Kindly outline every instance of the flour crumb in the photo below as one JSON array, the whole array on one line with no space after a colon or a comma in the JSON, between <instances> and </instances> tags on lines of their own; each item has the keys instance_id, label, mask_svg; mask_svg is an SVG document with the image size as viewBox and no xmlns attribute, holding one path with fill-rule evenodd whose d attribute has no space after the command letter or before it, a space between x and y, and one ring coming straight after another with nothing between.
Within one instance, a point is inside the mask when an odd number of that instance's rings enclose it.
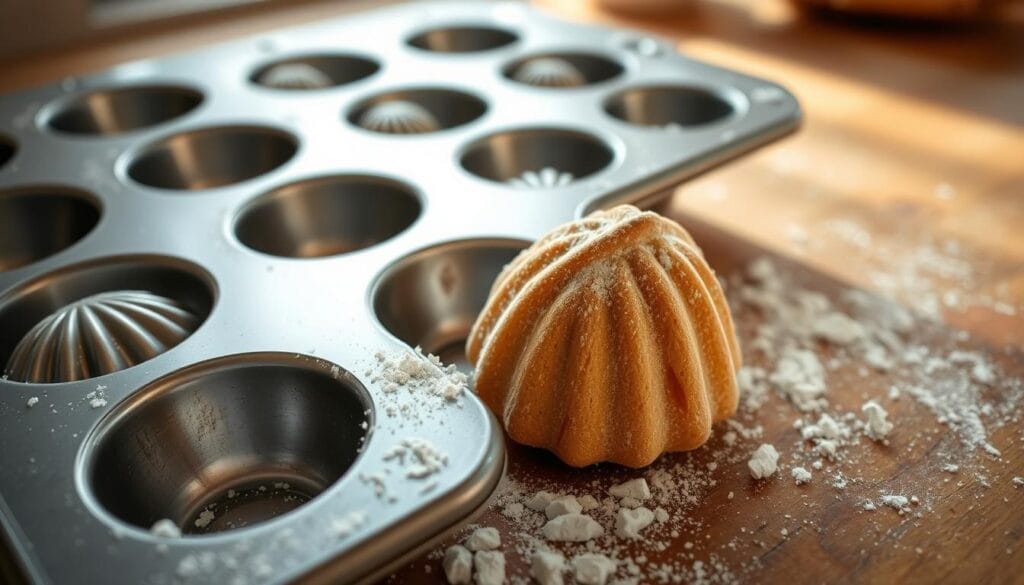
<instances>
[{"instance_id":1,"label":"flour crumb","mask_svg":"<svg viewBox=\"0 0 1024 585\"><path fill-rule=\"evenodd\" d=\"M947 463L942 465L941 470L947 473L954 474L958 473L960 468L959 465L951 463Z\"/></svg>"},{"instance_id":2,"label":"flour crumb","mask_svg":"<svg viewBox=\"0 0 1024 585\"><path fill-rule=\"evenodd\" d=\"M478 585L501 585L505 582L506 561L503 553L499 551L489 550L475 552L473 559L473 563L475 572L474 577L474 582Z\"/></svg>"},{"instance_id":3,"label":"flour crumb","mask_svg":"<svg viewBox=\"0 0 1024 585\"><path fill-rule=\"evenodd\" d=\"M39 402L39 398L35 396L33 396L27 399L26 405L29 409L33 407Z\"/></svg>"},{"instance_id":4,"label":"flour crumb","mask_svg":"<svg viewBox=\"0 0 1024 585\"><path fill-rule=\"evenodd\" d=\"M795 481L796 485L800 485L805 484L810 482L812 478L811 472L806 469L802 467L794 467L791 471L791 476Z\"/></svg>"},{"instance_id":5,"label":"flour crumb","mask_svg":"<svg viewBox=\"0 0 1024 585\"><path fill-rule=\"evenodd\" d=\"M532 556L530 574L540 585L563 585L564 581L563 574L566 569L566 562L564 556L558 553L549 551L535 551Z\"/></svg>"},{"instance_id":6,"label":"flour crumb","mask_svg":"<svg viewBox=\"0 0 1024 585\"><path fill-rule=\"evenodd\" d=\"M607 581L610 575L614 573L616 569L616 562L603 554L587 553L573 557L572 564L575 581L583 585L604 585Z\"/></svg>"},{"instance_id":7,"label":"flour crumb","mask_svg":"<svg viewBox=\"0 0 1024 585\"><path fill-rule=\"evenodd\" d=\"M623 483L612 486L607 492L614 497L624 498L628 497L640 500L645 500L651 498L651 493L648 485L646 479L642 478L636 478Z\"/></svg>"},{"instance_id":8,"label":"flour crumb","mask_svg":"<svg viewBox=\"0 0 1024 585\"><path fill-rule=\"evenodd\" d=\"M670 515L663 507L659 507L654 510L655 520L660 523L666 522L670 519Z\"/></svg>"},{"instance_id":9,"label":"flour crumb","mask_svg":"<svg viewBox=\"0 0 1024 585\"><path fill-rule=\"evenodd\" d=\"M596 498L591 495L587 494L582 496L578 498L578 502L581 506L583 511L590 511L599 507L599 503Z\"/></svg>"},{"instance_id":10,"label":"flour crumb","mask_svg":"<svg viewBox=\"0 0 1024 585\"><path fill-rule=\"evenodd\" d=\"M500 535L497 529L493 527L482 527L475 530L466 540L464 544L467 549L474 552L498 549L501 544L501 540Z\"/></svg>"},{"instance_id":11,"label":"flour crumb","mask_svg":"<svg viewBox=\"0 0 1024 585\"><path fill-rule=\"evenodd\" d=\"M532 510L540 512L544 512L553 499L557 498L557 495L544 491L539 491L532 496L526 503L526 507Z\"/></svg>"},{"instance_id":12,"label":"flour crumb","mask_svg":"<svg viewBox=\"0 0 1024 585\"><path fill-rule=\"evenodd\" d=\"M753 478L758 479L767 478L776 473L779 454L773 445L769 444L762 444L752 455L748 462L748 467Z\"/></svg>"},{"instance_id":13,"label":"flour crumb","mask_svg":"<svg viewBox=\"0 0 1024 585\"><path fill-rule=\"evenodd\" d=\"M560 496L553 499L544 510L546 516L549 520L567 514L574 514L582 512L583 507L574 496Z\"/></svg>"},{"instance_id":14,"label":"flour crumb","mask_svg":"<svg viewBox=\"0 0 1024 585\"><path fill-rule=\"evenodd\" d=\"M864 434L874 441L883 441L895 426L887 420L888 413L874 400L868 400L862 407L862 412L867 415L867 420L864 427Z\"/></svg>"},{"instance_id":15,"label":"flour crumb","mask_svg":"<svg viewBox=\"0 0 1024 585\"><path fill-rule=\"evenodd\" d=\"M508 518L515 520L517 520L521 518L525 510L525 508L522 503L514 502L505 506L502 510L502 514Z\"/></svg>"},{"instance_id":16,"label":"flour crumb","mask_svg":"<svg viewBox=\"0 0 1024 585\"><path fill-rule=\"evenodd\" d=\"M622 538L626 538L635 539L640 537L640 531L649 526L653 522L655 517L653 512L645 507L641 507L634 509L628 509L620 508L616 514L615 531L616 535Z\"/></svg>"},{"instance_id":17,"label":"flour crumb","mask_svg":"<svg viewBox=\"0 0 1024 585\"><path fill-rule=\"evenodd\" d=\"M909 505L910 501L906 496L900 495L886 494L879 497L882 504L896 510L901 515L902 515L910 511Z\"/></svg>"},{"instance_id":18,"label":"flour crumb","mask_svg":"<svg viewBox=\"0 0 1024 585\"><path fill-rule=\"evenodd\" d=\"M159 538L180 538L182 533L176 523L169 519L165 518L156 522L151 526L150 531L151 534Z\"/></svg>"},{"instance_id":19,"label":"flour crumb","mask_svg":"<svg viewBox=\"0 0 1024 585\"><path fill-rule=\"evenodd\" d=\"M199 515L194 522L194 525L199 528L204 528L208 526L215 518L215 514L212 510L208 509L204 509Z\"/></svg>"},{"instance_id":20,"label":"flour crumb","mask_svg":"<svg viewBox=\"0 0 1024 585\"><path fill-rule=\"evenodd\" d=\"M603 527L588 515L580 514L566 514L548 521L542 529L542 534L547 540L556 541L584 542L605 534Z\"/></svg>"},{"instance_id":21,"label":"flour crumb","mask_svg":"<svg viewBox=\"0 0 1024 585\"><path fill-rule=\"evenodd\" d=\"M831 312L819 317L811 327L812 335L836 345L848 345L865 337L866 333L863 326L843 313Z\"/></svg>"},{"instance_id":22,"label":"flour crumb","mask_svg":"<svg viewBox=\"0 0 1024 585\"><path fill-rule=\"evenodd\" d=\"M446 550L442 564L443 569L448 583L452 585L468 585L471 581L473 560L473 556L466 547L459 545L453 545Z\"/></svg>"},{"instance_id":23,"label":"flour crumb","mask_svg":"<svg viewBox=\"0 0 1024 585\"><path fill-rule=\"evenodd\" d=\"M816 354L810 350L787 348L779 360L775 370L769 376L768 380L799 409L803 411L810 411L822 408L822 396L826 391L824 369Z\"/></svg>"},{"instance_id":24,"label":"flour crumb","mask_svg":"<svg viewBox=\"0 0 1024 585\"><path fill-rule=\"evenodd\" d=\"M1015 487L1020 488L1020 487L1024 487L1024 477L1019 476L1012 478L1012 481Z\"/></svg>"},{"instance_id":25,"label":"flour crumb","mask_svg":"<svg viewBox=\"0 0 1024 585\"><path fill-rule=\"evenodd\" d=\"M367 513L362 511L353 511L340 518L334 520L331 524L331 529L337 539L342 539L346 538L364 525L368 518Z\"/></svg>"}]
</instances>

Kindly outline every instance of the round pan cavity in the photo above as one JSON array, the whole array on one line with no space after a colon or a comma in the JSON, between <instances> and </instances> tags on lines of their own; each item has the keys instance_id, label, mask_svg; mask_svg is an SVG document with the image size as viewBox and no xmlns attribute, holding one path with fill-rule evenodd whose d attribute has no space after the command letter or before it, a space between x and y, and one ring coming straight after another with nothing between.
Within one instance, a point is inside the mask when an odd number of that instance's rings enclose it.
<instances>
[{"instance_id":1,"label":"round pan cavity","mask_svg":"<svg viewBox=\"0 0 1024 585\"><path fill-rule=\"evenodd\" d=\"M734 104L721 95L708 89L694 86L664 85L632 88L615 94L606 101L605 110L611 115L628 123L645 126L673 126L688 127L699 126L720 121L732 115L736 110Z\"/></svg>"},{"instance_id":2,"label":"round pan cavity","mask_svg":"<svg viewBox=\"0 0 1024 585\"><path fill-rule=\"evenodd\" d=\"M466 170L479 177L519 188L557 188L592 175L609 166L614 161L614 151L597 137L574 130L547 128L532 128L500 132L484 137L469 145L461 156L461 164Z\"/></svg>"},{"instance_id":3,"label":"round pan cavity","mask_svg":"<svg viewBox=\"0 0 1024 585\"><path fill-rule=\"evenodd\" d=\"M464 354L465 342L473 323L485 304L494 281L500 272L529 243L515 240L469 240L442 244L413 253L387 269L378 279L371 296L376 317L386 330L411 346L420 346L427 352L436 354L446 363L455 363L462 367L468 367Z\"/></svg>"},{"instance_id":4,"label":"round pan cavity","mask_svg":"<svg viewBox=\"0 0 1024 585\"><path fill-rule=\"evenodd\" d=\"M174 347L198 328L209 314L214 301L213 280L198 267L172 258L144 256L114 258L78 265L45 275L27 283L0 300L0 361L9 380L36 383L55 383L87 379L121 370L143 362Z\"/></svg>"},{"instance_id":5,"label":"round pan cavity","mask_svg":"<svg viewBox=\"0 0 1024 585\"><path fill-rule=\"evenodd\" d=\"M370 76L379 71L380 65L376 61L360 56L341 54L319 54L298 56L275 61L261 66L250 75L250 81L258 85L279 90L311 90L324 89L349 84Z\"/></svg>"},{"instance_id":6,"label":"round pan cavity","mask_svg":"<svg viewBox=\"0 0 1024 585\"><path fill-rule=\"evenodd\" d=\"M227 356L182 369L148 385L117 406L86 440L79 463L79 483L103 510L125 523L147 530L159 521L169 520L185 534L203 534L232 530L274 519L306 503L340 479L356 460L366 440L371 421L371 402L365 389L353 375L333 364L291 353L258 353Z\"/></svg>"},{"instance_id":7,"label":"round pan cavity","mask_svg":"<svg viewBox=\"0 0 1024 585\"><path fill-rule=\"evenodd\" d=\"M54 105L45 121L46 126L57 132L80 135L114 135L154 126L180 117L197 108L203 102L203 93L189 87L170 85L145 85L97 90L88 92L60 102Z\"/></svg>"},{"instance_id":8,"label":"round pan cavity","mask_svg":"<svg viewBox=\"0 0 1024 585\"><path fill-rule=\"evenodd\" d=\"M100 209L96 198L87 193L71 188L54 186L35 186L0 191L0 272L13 269L42 259L68 248L91 232L100 219Z\"/></svg>"},{"instance_id":9,"label":"round pan cavity","mask_svg":"<svg viewBox=\"0 0 1024 585\"><path fill-rule=\"evenodd\" d=\"M17 147L14 141L5 136L0 135L0 170L12 159L17 151Z\"/></svg>"},{"instance_id":10,"label":"round pan cavity","mask_svg":"<svg viewBox=\"0 0 1024 585\"><path fill-rule=\"evenodd\" d=\"M421 211L420 201L412 188L400 182L373 176L357 175L339 175L305 180L285 185L259 197L241 211L235 225L235 234L242 243L251 248L275 256L305 258L329 256L353 252L390 239L408 228L418 217Z\"/></svg>"},{"instance_id":11,"label":"round pan cavity","mask_svg":"<svg viewBox=\"0 0 1024 585\"><path fill-rule=\"evenodd\" d=\"M518 41L518 35L510 31L494 27L481 25L476 26L466 25L460 25L435 28L421 32L409 38L407 42L410 46L426 51L446 53L468 53L486 51L499 48Z\"/></svg>"},{"instance_id":12,"label":"round pan cavity","mask_svg":"<svg viewBox=\"0 0 1024 585\"><path fill-rule=\"evenodd\" d=\"M298 143L292 135L272 128L255 126L225 126L205 128L179 133L155 141L134 155L128 164L127 175L142 185L169 190L200 190L235 184L268 173L289 161L297 153Z\"/></svg>"},{"instance_id":13,"label":"round pan cavity","mask_svg":"<svg viewBox=\"0 0 1024 585\"><path fill-rule=\"evenodd\" d=\"M563 89L584 86L603 82L617 77L623 73L624 69L619 63L609 58L594 54L568 52L566 53L547 53L531 55L514 61L503 68L504 77L520 83L536 87Z\"/></svg>"},{"instance_id":14,"label":"round pan cavity","mask_svg":"<svg viewBox=\"0 0 1024 585\"><path fill-rule=\"evenodd\" d=\"M348 117L351 123L371 131L389 134L417 134L433 132L461 126L477 119L486 112L487 108L485 101L466 93L443 89L423 88L388 92L374 96L359 103L353 108Z\"/></svg>"}]
</instances>

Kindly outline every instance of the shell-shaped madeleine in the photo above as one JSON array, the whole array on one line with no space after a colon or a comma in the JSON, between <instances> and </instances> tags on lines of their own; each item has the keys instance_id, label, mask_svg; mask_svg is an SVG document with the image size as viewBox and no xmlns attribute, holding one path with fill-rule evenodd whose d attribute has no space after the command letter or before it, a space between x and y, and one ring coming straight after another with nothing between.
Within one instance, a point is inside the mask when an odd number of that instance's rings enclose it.
<instances>
[{"instance_id":1,"label":"shell-shaped madeleine","mask_svg":"<svg viewBox=\"0 0 1024 585\"><path fill-rule=\"evenodd\" d=\"M570 465L579 466L605 461L641 468L663 453L695 449L707 440L713 423L733 415L737 406L736 372L742 361L728 306L716 277L689 234L673 220L629 206L620 206L556 228L514 259L499 276L467 342L467 356L476 367L475 386L477 394L499 416L510 436L519 443L549 449Z\"/></svg>"},{"instance_id":2,"label":"shell-shaped madeleine","mask_svg":"<svg viewBox=\"0 0 1024 585\"><path fill-rule=\"evenodd\" d=\"M26 334L16 347L7 364L5 374L12 380L34 383L52 383L82 380L121 370L161 354L188 337L202 322L196 315L174 300L144 291L114 291L93 295L64 306L41 321Z\"/></svg>"}]
</instances>

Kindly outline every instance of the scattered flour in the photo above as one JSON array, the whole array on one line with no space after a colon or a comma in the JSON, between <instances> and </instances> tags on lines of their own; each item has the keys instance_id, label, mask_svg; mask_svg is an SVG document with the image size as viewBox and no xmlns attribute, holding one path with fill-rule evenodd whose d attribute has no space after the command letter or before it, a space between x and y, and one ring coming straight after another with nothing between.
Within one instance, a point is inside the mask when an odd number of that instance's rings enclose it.
<instances>
[{"instance_id":1,"label":"scattered flour","mask_svg":"<svg viewBox=\"0 0 1024 585\"><path fill-rule=\"evenodd\" d=\"M340 539L346 538L357 531L365 525L368 520L368 516L366 512L360 511L353 511L340 518L333 520L331 524L331 528L335 536Z\"/></svg>"},{"instance_id":2,"label":"scattered flour","mask_svg":"<svg viewBox=\"0 0 1024 585\"><path fill-rule=\"evenodd\" d=\"M500 535L497 529L493 527L482 527L475 530L465 541L465 547L471 551L475 552L489 550L495 550L501 546L501 540Z\"/></svg>"},{"instance_id":3,"label":"scattered flour","mask_svg":"<svg viewBox=\"0 0 1024 585\"><path fill-rule=\"evenodd\" d=\"M580 514L566 514L550 520L543 526L542 533L545 538L552 541L560 541L581 542L590 540L604 534L604 530L601 525L588 515Z\"/></svg>"},{"instance_id":4,"label":"scattered flour","mask_svg":"<svg viewBox=\"0 0 1024 585\"><path fill-rule=\"evenodd\" d=\"M564 573L566 569L566 562L564 556L558 553L544 550L534 551L531 560L531 566L530 575L541 585L562 585L564 582Z\"/></svg>"},{"instance_id":5,"label":"scattered flour","mask_svg":"<svg viewBox=\"0 0 1024 585\"><path fill-rule=\"evenodd\" d=\"M884 494L879 497L882 504L898 511L901 515L910 511L910 499L902 495Z\"/></svg>"},{"instance_id":6,"label":"scattered flour","mask_svg":"<svg viewBox=\"0 0 1024 585\"><path fill-rule=\"evenodd\" d=\"M171 520L165 518L154 523L150 529L151 534L159 538L180 538L182 534L177 524Z\"/></svg>"},{"instance_id":7,"label":"scattered flour","mask_svg":"<svg viewBox=\"0 0 1024 585\"><path fill-rule=\"evenodd\" d=\"M751 476L755 479L761 479L769 477L776 473L779 454L773 445L767 444L762 444L751 456L748 462L748 466Z\"/></svg>"},{"instance_id":8,"label":"scattered flour","mask_svg":"<svg viewBox=\"0 0 1024 585\"><path fill-rule=\"evenodd\" d=\"M568 514L577 514L583 511L583 506L579 503L575 497L571 496L559 496L555 498L545 507L544 511L548 519L553 519L560 516Z\"/></svg>"},{"instance_id":9,"label":"scattered flour","mask_svg":"<svg viewBox=\"0 0 1024 585\"><path fill-rule=\"evenodd\" d=\"M604 585L608 580L609 576L615 572L616 568L616 562L603 554L591 553L587 553L576 556L572 561L573 572L576 582L585 585Z\"/></svg>"},{"instance_id":10,"label":"scattered flour","mask_svg":"<svg viewBox=\"0 0 1024 585\"><path fill-rule=\"evenodd\" d=\"M442 564L444 572L448 582L453 585L465 585L470 583L472 578L473 556L471 552L465 547L461 545L452 545L446 550Z\"/></svg>"},{"instance_id":11,"label":"scattered flour","mask_svg":"<svg viewBox=\"0 0 1024 585\"><path fill-rule=\"evenodd\" d=\"M655 517L654 512L644 507L639 507L634 509L620 508L616 516L615 531L616 535L622 538L630 538L635 539L640 537L640 532L654 521Z\"/></svg>"},{"instance_id":12,"label":"scattered flour","mask_svg":"<svg viewBox=\"0 0 1024 585\"><path fill-rule=\"evenodd\" d=\"M812 478L811 472L802 467L794 467L791 471L791 475L797 485L805 484L810 482Z\"/></svg>"},{"instance_id":13,"label":"scattered flour","mask_svg":"<svg viewBox=\"0 0 1024 585\"><path fill-rule=\"evenodd\" d=\"M207 508L207 509L202 510L198 517L195 519L194 524L197 528L206 528L216 517L215 513L211 509Z\"/></svg>"},{"instance_id":14,"label":"scattered flour","mask_svg":"<svg viewBox=\"0 0 1024 585\"><path fill-rule=\"evenodd\" d=\"M475 553L473 557L474 577L474 582L478 585L501 585L505 582L506 566L506 560L502 552L494 550L483 550Z\"/></svg>"},{"instance_id":15,"label":"scattered flour","mask_svg":"<svg viewBox=\"0 0 1024 585\"><path fill-rule=\"evenodd\" d=\"M644 478L637 478L611 487L608 491L610 495L621 498L629 497L639 500L645 500L650 498L651 494L648 484Z\"/></svg>"},{"instance_id":16,"label":"scattered flour","mask_svg":"<svg viewBox=\"0 0 1024 585\"><path fill-rule=\"evenodd\" d=\"M894 425L887 420L888 413L876 402L871 400L862 405L862 412L866 414L867 420L864 429L864 434L874 441L883 441L892 430Z\"/></svg>"}]
</instances>

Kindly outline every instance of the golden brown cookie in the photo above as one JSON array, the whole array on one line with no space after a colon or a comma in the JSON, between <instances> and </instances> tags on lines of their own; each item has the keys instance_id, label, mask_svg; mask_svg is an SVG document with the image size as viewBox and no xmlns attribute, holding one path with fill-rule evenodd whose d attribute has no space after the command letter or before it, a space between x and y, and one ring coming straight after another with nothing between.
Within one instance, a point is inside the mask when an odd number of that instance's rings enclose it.
<instances>
[{"instance_id":1,"label":"golden brown cookie","mask_svg":"<svg viewBox=\"0 0 1024 585\"><path fill-rule=\"evenodd\" d=\"M736 372L742 362L728 307L716 277L689 234L675 222L651 212L642 212L631 206L619 206L558 227L522 252L499 276L467 342L467 356L476 366L475 391L502 421L510 436L520 443L549 449L570 465L583 466L605 460L638 468L649 464L662 453L695 449L707 440L713 423L733 415L737 405Z\"/></svg>"}]
</instances>

